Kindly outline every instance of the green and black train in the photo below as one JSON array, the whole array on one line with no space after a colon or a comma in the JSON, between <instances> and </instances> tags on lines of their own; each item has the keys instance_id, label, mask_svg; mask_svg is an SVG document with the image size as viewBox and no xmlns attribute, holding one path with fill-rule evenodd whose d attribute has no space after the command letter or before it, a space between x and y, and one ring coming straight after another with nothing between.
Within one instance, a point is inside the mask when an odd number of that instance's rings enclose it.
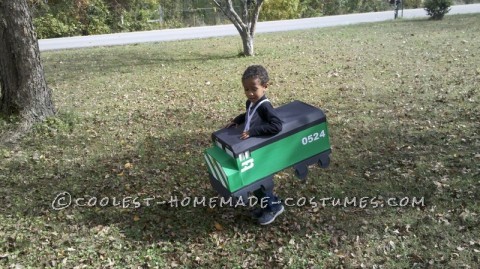
<instances>
[{"instance_id":1,"label":"green and black train","mask_svg":"<svg viewBox=\"0 0 480 269\"><path fill-rule=\"evenodd\" d=\"M300 101L294 101L275 109L283 124L282 131L273 136L253 137L243 140L239 138L244 126L220 129L212 134L213 146L205 150L204 155L208 168L212 187L223 197L246 198L258 189L273 190L273 177L275 173L292 166L295 170L295 174L301 179L306 179L309 165L316 164L325 169L329 164L331 150L329 140L326 116L322 110Z\"/></svg>"}]
</instances>

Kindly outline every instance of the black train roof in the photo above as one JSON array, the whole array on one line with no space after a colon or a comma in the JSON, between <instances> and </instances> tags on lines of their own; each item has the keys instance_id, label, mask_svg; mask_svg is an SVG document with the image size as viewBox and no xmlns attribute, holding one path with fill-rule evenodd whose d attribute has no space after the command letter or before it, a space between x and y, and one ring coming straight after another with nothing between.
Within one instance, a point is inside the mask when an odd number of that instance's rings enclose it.
<instances>
[{"instance_id":1,"label":"black train roof","mask_svg":"<svg viewBox=\"0 0 480 269\"><path fill-rule=\"evenodd\" d=\"M323 111L315 107L300 101L296 100L292 102L281 106L275 109L279 117L283 122L283 127L281 132L273 136L265 136L251 137L245 140L239 138L244 128L243 124L237 127L225 128L218 130L212 134L212 139L220 141L224 146L232 151L235 157L246 151L252 151L259 148L284 138L292 134L308 128L326 121L326 117Z\"/></svg>"}]
</instances>

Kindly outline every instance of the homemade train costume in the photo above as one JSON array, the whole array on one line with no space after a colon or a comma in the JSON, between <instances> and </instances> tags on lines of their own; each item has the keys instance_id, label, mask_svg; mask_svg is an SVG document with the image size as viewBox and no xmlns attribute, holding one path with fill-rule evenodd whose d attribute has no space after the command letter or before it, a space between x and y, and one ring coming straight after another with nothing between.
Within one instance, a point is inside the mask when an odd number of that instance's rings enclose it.
<instances>
[{"instance_id":1,"label":"homemade train costume","mask_svg":"<svg viewBox=\"0 0 480 269\"><path fill-rule=\"evenodd\" d=\"M274 174L286 168L293 166L296 174L300 179L306 179L309 165L316 164L323 168L329 167L331 152L326 117L322 110L300 101L294 101L274 109L283 122L282 131L272 136L265 136L251 137L245 140L239 138L243 130L243 125L236 128L224 128L212 133L213 146L205 150L204 155L208 168L211 186L222 196L247 199L252 193L259 189L273 191L273 178Z\"/></svg>"}]
</instances>

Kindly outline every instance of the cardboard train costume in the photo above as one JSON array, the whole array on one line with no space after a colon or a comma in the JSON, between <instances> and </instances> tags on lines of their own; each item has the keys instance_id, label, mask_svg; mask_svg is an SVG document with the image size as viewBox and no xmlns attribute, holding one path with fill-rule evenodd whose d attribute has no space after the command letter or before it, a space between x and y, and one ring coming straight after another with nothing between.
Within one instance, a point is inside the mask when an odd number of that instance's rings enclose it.
<instances>
[{"instance_id":1,"label":"cardboard train costume","mask_svg":"<svg viewBox=\"0 0 480 269\"><path fill-rule=\"evenodd\" d=\"M236 128L224 128L212 133L213 146L205 150L204 155L207 165L212 187L222 196L246 199L252 193L259 189L273 191L273 178L274 174L286 168L293 166L296 174L300 179L306 179L309 165L316 164L325 169L329 164L331 151L329 141L326 116L320 109L300 101L294 101L275 109L283 124L282 131L272 136L265 136L251 137L245 140L239 139L243 129L243 125Z\"/></svg>"}]
</instances>

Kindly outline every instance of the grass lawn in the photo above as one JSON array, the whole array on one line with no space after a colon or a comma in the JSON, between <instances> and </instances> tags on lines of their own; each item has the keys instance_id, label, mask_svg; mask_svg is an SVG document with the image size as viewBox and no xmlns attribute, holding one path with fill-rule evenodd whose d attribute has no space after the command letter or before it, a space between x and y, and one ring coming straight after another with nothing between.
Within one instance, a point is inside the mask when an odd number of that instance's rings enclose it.
<instances>
[{"instance_id":1,"label":"grass lawn","mask_svg":"<svg viewBox=\"0 0 480 269\"><path fill-rule=\"evenodd\" d=\"M49 52L41 54L48 83L53 90L58 116L38 125L16 145L0 146L0 268L7 268L343 268L480 268L480 262L480 52L480 15L446 16L442 21L404 20L302 31L256 35L256 57L236 57L242 46L239 37ZM216 197L209 184L207 170L202 153L211 144L209 135L244 110L245 99L239 77L250 64L263 64L270 73L271 85L267 94L275 107L298 99L319 107L326 111L333 153L331 165L327 170L312 166L306 183L294 178L293 168L282 171L275 176L276 191L283 198L300 204L290 207L271 225L262 228L251 221L244 209L181 205L189 197ZM80 205L54 211L51 203L65 191ZM179 207L159 203L177 196ZM8 128L11 123L3 118L0 127Z\"/></svg>"}]
</instances>

